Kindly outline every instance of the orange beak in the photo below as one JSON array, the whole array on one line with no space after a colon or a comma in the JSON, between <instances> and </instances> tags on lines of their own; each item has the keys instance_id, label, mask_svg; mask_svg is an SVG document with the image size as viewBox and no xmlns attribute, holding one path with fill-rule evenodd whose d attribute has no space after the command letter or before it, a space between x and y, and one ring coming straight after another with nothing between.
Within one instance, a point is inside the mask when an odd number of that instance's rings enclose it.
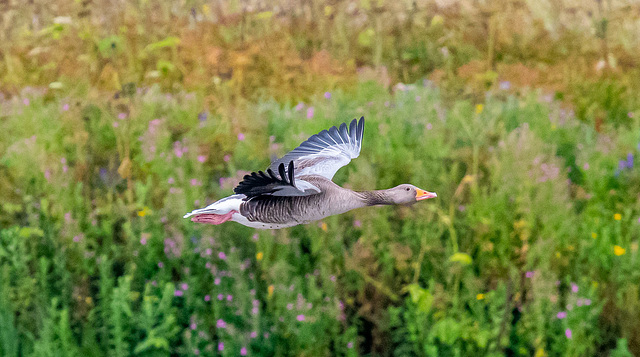
<instances>
[{"instance_id":1,"label":"orange beak","mask_svg":"<svg viewBox=\"0 0 640 357\"><path fill-rule=\"evenodd\" d=\"M429 192L421 189L417 189L416 194L416 199L417 201L426 199L433 198L437 197L437 194L433 192Z\"/></svg>"}]
</instances>

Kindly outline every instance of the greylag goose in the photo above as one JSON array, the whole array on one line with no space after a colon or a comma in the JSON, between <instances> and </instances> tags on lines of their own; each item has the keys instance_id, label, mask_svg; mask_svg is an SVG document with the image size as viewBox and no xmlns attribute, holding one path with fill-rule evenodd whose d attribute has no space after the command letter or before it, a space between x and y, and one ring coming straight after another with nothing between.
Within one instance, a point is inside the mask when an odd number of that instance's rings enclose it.
<instances>
[{"instance_id":1,"label":"greylag goose","mask_svg":"<svg viewBox=\"0 0 640 357\"><path fill-rule=\"evenodd\" d=\"M235 194L219 200L204 208L195 210L185 215L194 222L218 225L228 221L234 221L246 226L261 229L278 229L311 222L366 206L383 205L411 204L421 200L437 197L436 193L426 191L409 184L403 184L386 190L366 191L355 191L337 186L332 179L337 170L359 156L362 142L365 122L363 116L359 121L355 119L348 125L344 123L314 135L283 157L272 162L266 172L258 171L245 176L234 190Z\"/></svg>"}]
</instances>

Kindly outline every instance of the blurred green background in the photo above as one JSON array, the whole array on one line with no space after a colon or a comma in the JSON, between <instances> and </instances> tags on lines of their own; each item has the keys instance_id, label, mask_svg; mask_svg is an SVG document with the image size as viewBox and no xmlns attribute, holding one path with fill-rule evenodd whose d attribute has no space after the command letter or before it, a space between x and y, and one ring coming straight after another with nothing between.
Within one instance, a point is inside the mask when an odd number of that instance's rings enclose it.
<instances>
[{"instance_id":1,"label":"blurred green background","mask_svg":"<svg viewBox=\"0 0 640 357\"><path fill-rule=\"evenodd\" d=\"M640 4L630 0L520 0L460 1L306 0L248 1L47 0L0 2L0 356L195 356L199 355L326 356L630 356L640 354L640 202L640 169L635 165L640 149ZM257 231L231 222L217 227L194 224L181 215L232 193L233 186L249 171L266 168L271 158L285 154L313 133L364 115L367 121L362 155L336 174L336 183L355 189L381 189L407 182L438 193L439 197L411 207L365 208L312 224L276 231Z\"/></svg>"}]
</instances>

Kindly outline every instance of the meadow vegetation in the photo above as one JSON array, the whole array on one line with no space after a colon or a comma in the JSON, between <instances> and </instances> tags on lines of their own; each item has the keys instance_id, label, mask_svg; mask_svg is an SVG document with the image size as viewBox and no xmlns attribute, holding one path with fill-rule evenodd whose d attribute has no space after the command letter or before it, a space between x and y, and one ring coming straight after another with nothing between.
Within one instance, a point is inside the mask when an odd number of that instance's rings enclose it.
<instances>
[{"instance_id":1,"label":"meadow vegetation","mask_svg":"<svg viewBox=\"0 0 640 357\"><path fill-rule=\"evenodd\" d=\"M24 4L12 0L0 4L0 335L0 356L330 355L435 356L630 356L640 354L640 263L637 256L640 233L640 171L635 161L640 151L639 95L640 5L623 1L574 2L507 0L472 3L464 1L199 1L47 1ZM232 223L205 227L181 218L183 214L228 195L246 173L262 168L318 131L362 115L367 122L361 156L336 174L336 183L354 189L388 188L406 182L439 194L437 198L411 206L367 208L280 231L259 231Z\"/></svg>"}]
</instances>

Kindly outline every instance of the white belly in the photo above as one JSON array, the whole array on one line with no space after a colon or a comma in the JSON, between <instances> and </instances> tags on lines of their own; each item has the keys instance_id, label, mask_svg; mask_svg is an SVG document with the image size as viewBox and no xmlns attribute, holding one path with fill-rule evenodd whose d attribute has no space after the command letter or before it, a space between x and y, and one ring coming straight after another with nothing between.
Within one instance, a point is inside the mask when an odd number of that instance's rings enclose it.
<instances>
[{"instance_id":1,"label":"white belly","mask_svg":"<svg viewBox=\"0 0 640 357\"><path fill-rule=\"evenodd\" d=\"M297 222L285 224L270 223L266 223L255 221L250 221L239 213L234 213L232 216L231 221L236 222L248 227L260 229L278 229L290 227L300 224L302 224Z\"/></svg>"}]
</instances>

